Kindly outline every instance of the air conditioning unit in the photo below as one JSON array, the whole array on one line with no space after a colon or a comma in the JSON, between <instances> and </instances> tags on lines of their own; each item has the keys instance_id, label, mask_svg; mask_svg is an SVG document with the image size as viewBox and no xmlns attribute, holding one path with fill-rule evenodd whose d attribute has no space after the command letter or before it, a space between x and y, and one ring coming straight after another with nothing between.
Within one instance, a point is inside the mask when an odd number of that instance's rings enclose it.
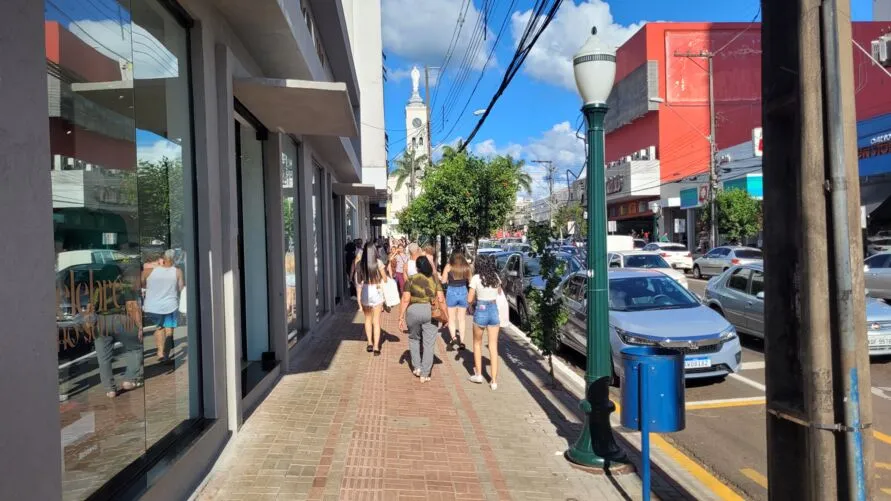
<instances>
[{"instance_id":1,"label":"air conditioning unit","mask_svg":"<svg viewBox=\"0 0 891 501\"><path fill-rule=\"evenodd\" d=\"M877 61L884 66L891 66L891 35L887 34L871 42L871 50L873 59Z\"/></svg>"},{"instance_id":2,"label":"air conditioning unit","mask_svg":"<svg viewBox=\"0 0 891 501\"><path fill-rule=\"evenodd\" d=\"M632 160L639 160L641 159L640 154L642 154L638 151L639 152L634 152L632 155Z\"/></svg>"},{"instance_id":3,"label":"air conditioning unit","mask_svg":"<svg viewBox=\"0 0 891 501\"><path fill-rule=\"evenodd\" d=\"M632 161L632 157L630 156L627 156L623 158L626 163L630 163Z\"/></svg>"},{"instance_id":4,"label":"air conditioning unit","mask_svg":"<svg viewBox=\"0 0 891 501\"><path fill-rule=\"evenodd\" d=\"M638 152L638 159L641 160L647 160L651 159L647 156L647 150L645 149L643 149Z\"/></svg>"}]
</instances>

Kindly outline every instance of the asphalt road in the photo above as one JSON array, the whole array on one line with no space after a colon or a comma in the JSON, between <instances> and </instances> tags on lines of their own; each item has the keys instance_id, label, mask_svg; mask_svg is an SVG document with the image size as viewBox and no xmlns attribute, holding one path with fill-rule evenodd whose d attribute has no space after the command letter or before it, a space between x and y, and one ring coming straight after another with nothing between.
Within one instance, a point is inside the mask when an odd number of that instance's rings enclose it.
<instances>
[{"instance_id":1,"label":"asphalt road","mask_svg":"<svg viewBox=\"0 0 891 501\"><path fill-rule=\"evenodd\" d=\"M767 474L764 387L764 366L763 343L759 340L743 336L743 369L722 381L692 381L687 384L686 399L687 403L686 430L662 436L670 443L697 462L746 499L767 500ZM876 470L876 491L874 499L891 499L891 357L872 360L871 367ZM583 356L564 348L558 356L580 374L584 373L585 361ZM690 278L690 290L704 296L705 281ZM620 399L619 390L614 388L614 398Z\"/></svg>"}]
</instances>

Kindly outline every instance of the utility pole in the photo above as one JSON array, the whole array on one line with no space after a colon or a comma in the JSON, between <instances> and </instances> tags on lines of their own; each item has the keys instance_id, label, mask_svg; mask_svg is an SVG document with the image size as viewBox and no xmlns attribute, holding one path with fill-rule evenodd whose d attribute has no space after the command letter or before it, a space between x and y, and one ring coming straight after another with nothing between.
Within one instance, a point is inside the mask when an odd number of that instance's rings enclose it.
<instances>
[{"instance_id":1,"label":"utility pole","mask_svg":"<svg viewBox=\"0 0 891 501\"><path fill-rule=\"evenodd\" d=\"M713 62L715 53L703 50L698 52L676 52L675 57L702 58L707 59L709 115L710 113L709 145L709 241L709 247L714 249L718 244L718 227L717 220L716 197L718 185L716 156L718 151L716 141L716 118L714 94L714 75Z\"/></svg>"},{"instance_id":2,"label":"utility pole","mask_svg":"<svg viewBox=\"0 0 891 501\"><path fill-rule=\"evenodd\" d=\"M428 164L432 164L432 144L431 146L432 136L430 122L431 113L430 112L430 101L429 78L429 73L430 67L425 64L425 97L426 119L426 131L427 139L426 137L428 155L427 156Z\"/></svg>"},{"instance_id":3,"label":"utility pole","mask_svg":"<svg viewBox=\"0 0 891 501\"><path fill-rule=\"evenodd\" d=\"M872 415L861 252L862 238L859 228L860 202L855 130L853 66L849 3L836 0L790 0L786 2L762 2L762 101L765 153L763 158L764 192L765 339L769 500L858 500L874 499Z\"/></svg>"},{"instance_id":4,"label":"utility pole","mask_svg":"<svg viewBox=\"0 0 891 501\"><path fill-rule=\"evenodd\" d=\"M549 215L548 219L553 220L553 212L555 204L553 197L554 175L556 168L551 160L531 160L531 163L541 164L546 166L547 174L546 178L548 182L549 193L548 198Z\"/></svg>"}]
</instances>

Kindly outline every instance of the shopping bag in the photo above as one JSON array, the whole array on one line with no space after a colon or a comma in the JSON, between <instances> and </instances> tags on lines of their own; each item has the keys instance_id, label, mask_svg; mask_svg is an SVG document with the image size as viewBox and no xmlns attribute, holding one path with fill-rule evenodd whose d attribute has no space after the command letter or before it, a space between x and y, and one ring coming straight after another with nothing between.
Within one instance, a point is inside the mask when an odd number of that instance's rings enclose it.
<instances>
[{"instance_id":1,"label":"shopping bag","mask_svg":"<svg viewBox=\"0 0 891 501\"><path fill-rule=\"evenodd\" d=\"M179 304L178 311L183 314L187 314L187 297L188 299L186 287L184 287L180 293Z\"/></svg>"},{"instance_id":2,"label":"shopping bag","mask_svg":"<svg viewBox=\"0 0 891 501\"><path fill-rule=\"evenodd\" d=\"M509 316L509 306L506 297L500 289L498 295L496 299L496 304L499 316L500 327L508 327L510 323Z\"/></svg>"},{"instance_id":3,"label":"shopping bag","mask_svg":"<svg viewBox=\"0 0 891 501\"><path fill-rule=\"evenodd\" d=\"M390 279L382 284L384 299L386 306L391 307L399 306L400 300L397 283L395 279Z\"/></svg>"}]
</instances>

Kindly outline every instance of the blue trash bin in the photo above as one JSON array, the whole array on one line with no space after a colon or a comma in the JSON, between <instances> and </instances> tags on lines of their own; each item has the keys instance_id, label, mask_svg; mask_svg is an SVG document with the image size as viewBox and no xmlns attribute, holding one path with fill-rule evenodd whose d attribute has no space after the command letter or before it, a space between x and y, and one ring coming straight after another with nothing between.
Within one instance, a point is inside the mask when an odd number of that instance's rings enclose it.
<instances>
[{"instance_id":1,"label":"blue trash bin","mask_svg":"<svg viewBox=\"0 0 891 501\"><path fill-rule=\"evenodd\" d=\"M621 353L624 375L621 385L621 424L627 428L643 431L644 429L640 414L644 414L649 421L648 432L673 432L683 430L685 426L684 354L677 350L650 346L637 346L623 349ZM647 392L646 398L642 394L642 390Z\"/></svg>"}]
</instances>

